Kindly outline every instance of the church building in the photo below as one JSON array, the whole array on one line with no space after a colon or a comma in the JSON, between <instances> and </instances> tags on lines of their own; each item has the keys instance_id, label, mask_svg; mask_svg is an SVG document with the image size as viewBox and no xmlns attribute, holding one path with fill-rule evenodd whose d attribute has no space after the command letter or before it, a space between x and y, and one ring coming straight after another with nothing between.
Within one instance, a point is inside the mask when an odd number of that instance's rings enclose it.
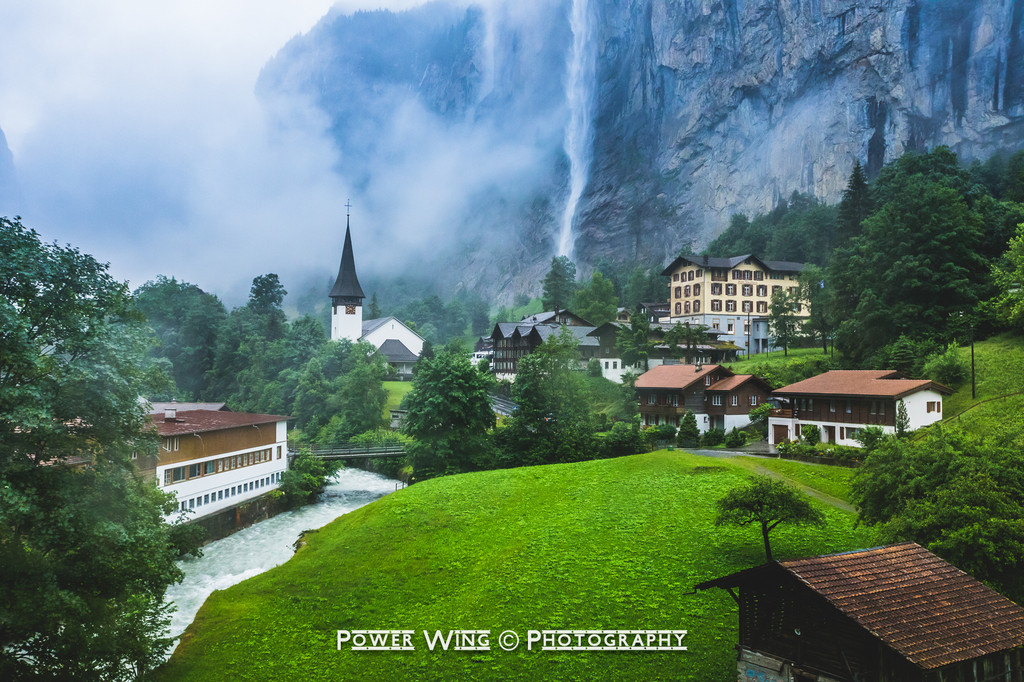
<instances>
[{"instance_id":1,"label":"church building","mask_svg":"<svg viewBox=\"0 0 1024 682\"><path fill-rule=\"evenodd\" d=\"M401 379L411 379L413 366L420 356L424 341L422 337L400 321L393 317L370 320L362 320L362 303L365 296L359 283L355 268L350 226L347 221L342 257L337 279L329 294L331 301L331 341L347 339L353 342L362 340L372 344L386 359Z\"/></svg>"}]
</instances>

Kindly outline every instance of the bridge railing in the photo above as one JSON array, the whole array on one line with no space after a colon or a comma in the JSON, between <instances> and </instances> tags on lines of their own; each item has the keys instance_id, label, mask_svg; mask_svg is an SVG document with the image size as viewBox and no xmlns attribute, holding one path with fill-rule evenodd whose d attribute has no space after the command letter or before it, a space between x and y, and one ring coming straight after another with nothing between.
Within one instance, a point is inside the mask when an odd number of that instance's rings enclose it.
<instances>
[{"instance_id":1,"label":"bridge railing","mask_svg":"<svg viewBox=\"0 0 1024 682\"><path fill-rule=\"evenodd\" d=\"M400 443L372 444L360 444L356 443L333 446L308 447L312 455L322 458L347 458L400 456L405 454L404 444ZM289 457L295 457L299 451L289 450Z\"/></svg>"}]
</instances>

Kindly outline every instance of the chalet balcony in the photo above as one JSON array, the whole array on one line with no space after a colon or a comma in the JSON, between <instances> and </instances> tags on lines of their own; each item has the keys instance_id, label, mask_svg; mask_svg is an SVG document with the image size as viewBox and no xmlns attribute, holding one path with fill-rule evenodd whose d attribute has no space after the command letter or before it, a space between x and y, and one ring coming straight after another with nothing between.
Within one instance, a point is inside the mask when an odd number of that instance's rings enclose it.
<instances>
[{"instance_id":1,"label":"chalet balcony","mask_svg":"<svg viewBox=\"0 0 1024 682\"><path fill-rule=\"evenodd\" d=\"M773 409L770 413L770 417L787 418L793 418L794 414L792 409Z\"/></svg>"},{"instance_id":2,"label":"chalet balcony","mask_svg":"<svg viewBox=\"0 0 1024 682\"><path fill-rule=\"evenodd\" d=\"M639 407L641 414L650 415L655 415L674 416L682 414L686 408L682 406L674 406L665 404L659 405L650 405L641 403Z\"/></svg>"}]
</instances>

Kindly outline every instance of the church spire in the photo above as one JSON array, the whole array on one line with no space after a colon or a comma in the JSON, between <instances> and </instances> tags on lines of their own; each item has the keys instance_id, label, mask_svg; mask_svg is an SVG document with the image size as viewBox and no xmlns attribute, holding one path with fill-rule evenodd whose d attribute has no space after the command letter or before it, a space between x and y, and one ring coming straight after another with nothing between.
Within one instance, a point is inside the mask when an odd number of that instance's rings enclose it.
<instances>
[{"instance_id":1,"label":"church spire","mask_svg":"<svg viewBox=\"0 0 1024 682\"><path fill-rule=\"evenodd\" d=\"M335 304L361 304L361 300L365 297L360 285L356 274L350 230L349 218L347 216L346 227L346 232L341 262L337 279L329 295Z\"/></svg>"}]
</instances>

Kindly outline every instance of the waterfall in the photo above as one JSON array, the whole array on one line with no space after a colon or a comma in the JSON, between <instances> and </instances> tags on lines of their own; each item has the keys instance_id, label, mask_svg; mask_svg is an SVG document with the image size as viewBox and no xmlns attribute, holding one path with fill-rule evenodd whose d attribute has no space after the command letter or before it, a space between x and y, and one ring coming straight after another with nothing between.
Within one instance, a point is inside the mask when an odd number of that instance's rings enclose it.
<instances>
[{"instance_id":1,"label":"waterfall","mask_svg":"<svg viewBox=\"0 0 1024 682\"><path fill-rule=\"evenodd\" d=\"M570 161L569 194L562 218L558 243L558 254L572 258L575 240L573 230L576 210L588 178L593 146L592 115L592 87L595 80L596 60L588 0L572 0L570 22L573 38L567 66L566 94L570 117L565 133L564 150Z\"/></svg>"}]
</instances>

